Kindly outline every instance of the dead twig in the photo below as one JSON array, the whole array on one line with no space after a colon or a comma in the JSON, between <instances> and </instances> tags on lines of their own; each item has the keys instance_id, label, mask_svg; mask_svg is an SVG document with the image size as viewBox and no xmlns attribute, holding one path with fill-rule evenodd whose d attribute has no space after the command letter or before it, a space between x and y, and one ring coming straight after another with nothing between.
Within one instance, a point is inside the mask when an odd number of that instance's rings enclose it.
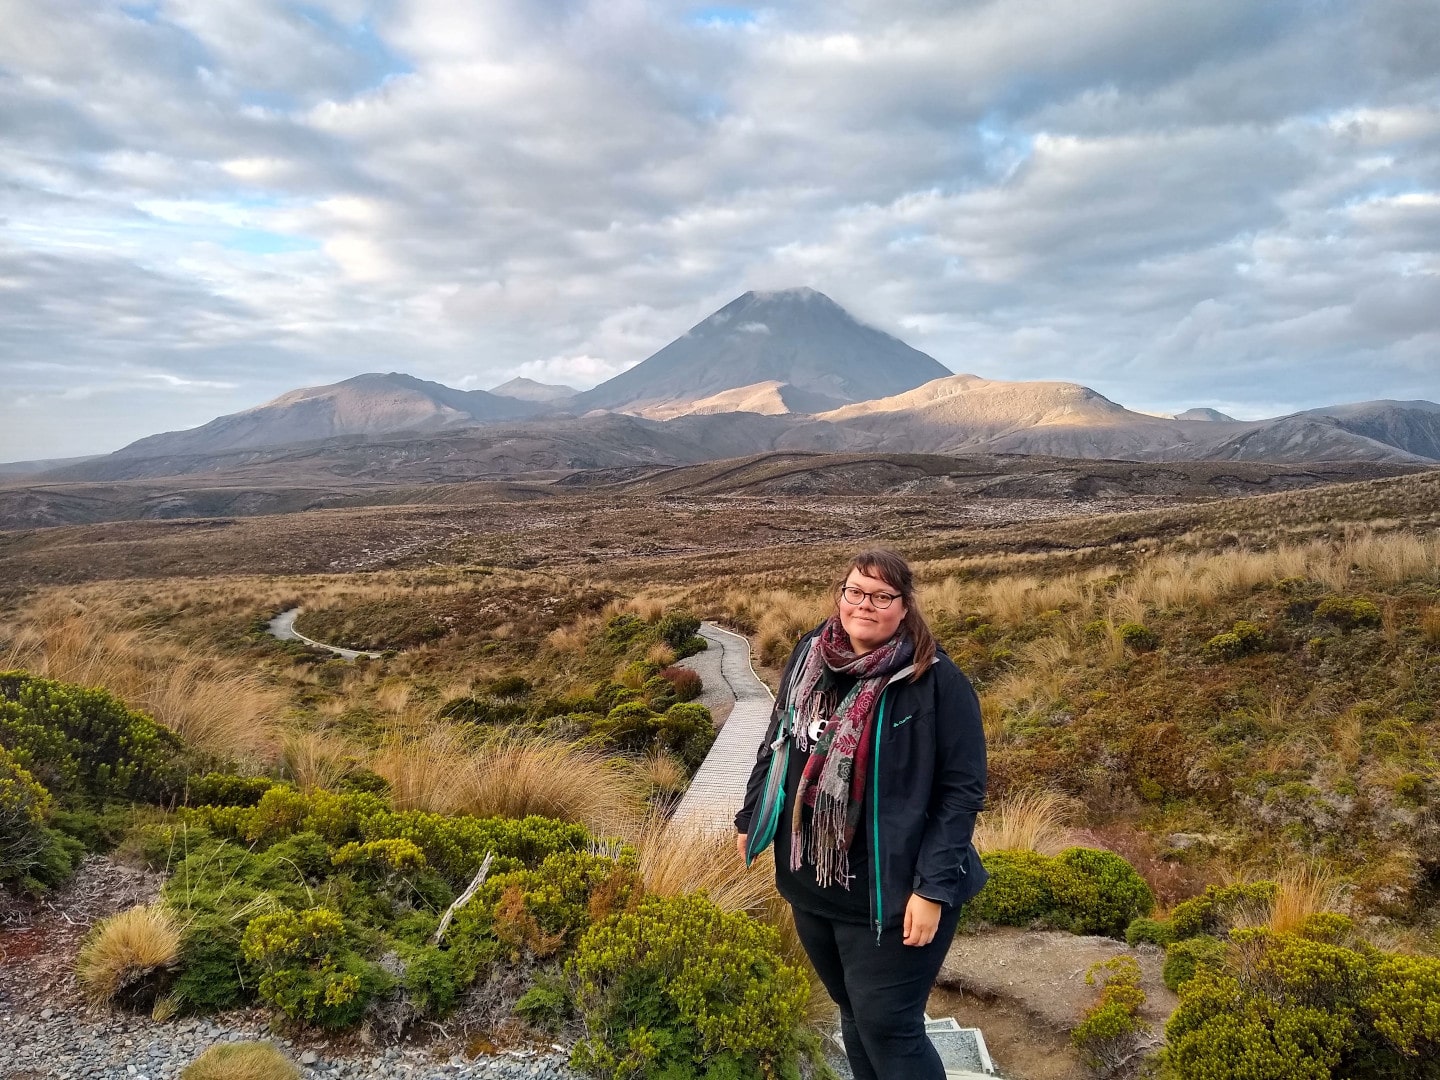
<instances>
[{"instance_id":1,"label":"dead twig","mask_svg":"<svg viewBox=\"0 0 1440 1080\"><path fill-rule=\"evenodd\" d=\"M471 900L485 880L493 859L493 851L487 853L475 877L466 889L447 909L442 918L433 939L432 944L438 946L454 914Z\"/></svg>"}]
</instances>

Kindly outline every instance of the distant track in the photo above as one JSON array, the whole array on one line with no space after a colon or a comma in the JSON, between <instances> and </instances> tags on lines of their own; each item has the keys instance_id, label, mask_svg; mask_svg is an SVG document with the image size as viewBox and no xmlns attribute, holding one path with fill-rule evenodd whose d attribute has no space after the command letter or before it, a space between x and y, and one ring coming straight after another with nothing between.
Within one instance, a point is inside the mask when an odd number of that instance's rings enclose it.
<instances>
[{"instance_id":1,"label":"distant track","mask_svg":"<svg viewBox=\"0 0 1440 1080\"><path fill-rule=\"evenodd\" d=\"M354 660L361 656L372 658L380 658L382 654L377 652L349 649L316 641L298 633L294 628L296 617L304 609L297 607L281 613L269 622L269 632L279 640L298 640L310 646L329 651L348 660Z\"/></svg>"},{"instance_id":2,"label":"distant track","mask_svg":"<svg viewBox=\"0 0 1440 1080\"><path fill-rule=\"evenodd\" d=\"M719 675L735 698L734 705L711 749L672 816L672 823L708 832L734 832L733 815L740 809L759 746L766 733L775 698L756 675L750 661L749 642L743 637L705 621L699 631L711 648L720 650Z\"/></svg>"}]
</instances>

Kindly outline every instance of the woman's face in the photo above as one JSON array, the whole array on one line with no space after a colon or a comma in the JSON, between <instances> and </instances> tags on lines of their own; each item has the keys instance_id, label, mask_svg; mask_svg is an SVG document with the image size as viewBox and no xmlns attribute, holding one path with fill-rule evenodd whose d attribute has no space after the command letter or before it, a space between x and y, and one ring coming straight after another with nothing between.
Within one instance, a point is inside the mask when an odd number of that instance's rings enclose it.
<instances>
[{"instance_id":1,"label":"woman's face","mask_svg":"<svg viewBox=\"0 0 1440 1080\"><path fill-rule=\"evenodd\" d=\"M869 576L857 569L852 569L847 576L845 587L853 587L870 594L861 598L858 604L851 604L842 593L838 604L841 623L856 653L865 654L884 644L893 636L906 614L906 606L897 589L882 579ZM873 601L874 594L886 594L894 598L887 608L877 608Z\"/></svg>"}]
</instances>

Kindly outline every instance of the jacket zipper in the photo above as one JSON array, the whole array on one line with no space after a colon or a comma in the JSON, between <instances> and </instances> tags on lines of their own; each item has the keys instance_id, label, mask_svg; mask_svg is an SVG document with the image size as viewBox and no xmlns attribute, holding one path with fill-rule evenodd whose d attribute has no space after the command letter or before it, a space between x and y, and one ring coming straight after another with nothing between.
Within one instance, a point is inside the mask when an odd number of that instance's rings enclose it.
<instances>
[{"instance_id":1,"label":"jacket zipper","mask_svg":"<svg viewBox=\"0 0 1440 1080\"><path fill-rule=\"evenodd\" d=\"M874 857L874 872L875 924L877 945L879 944L884 915L883 908L879 819L880 735L884 728L884 719L886 702L885 691L882 690L878 708L873 751L871 788L872 798L872 829Z\"/></svg>"}]
</instances>

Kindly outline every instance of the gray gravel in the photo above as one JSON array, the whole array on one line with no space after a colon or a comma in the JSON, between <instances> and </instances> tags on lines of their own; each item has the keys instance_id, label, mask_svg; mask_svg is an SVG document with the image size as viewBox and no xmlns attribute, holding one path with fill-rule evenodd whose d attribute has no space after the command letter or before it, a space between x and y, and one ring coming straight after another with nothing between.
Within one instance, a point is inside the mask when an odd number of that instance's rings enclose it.
<instances>
[{"instance_id":1,"label":"gray gravel","mask_svg":"<svg viewBox=\"0 0 1440 1080\"><path fill-rule=\"evenodd\" d=\"M144 1018L120 1016L78 1017L48 1009L31 1016L0 1003L0 1076L15 1080L172 1080L205 1049L219 1042L264 1039L274 1042L289 1058L300 1063L306 1080L380 1080L399 1076L411 1080L454 1080L458 1078L491 1078L495 1080L581 1080L581 1075L567 1067L568 1053L560 1050L504 1052L489 1058L436 1060L435 1051L411 1048L375 1048L354 1055L331 1055L269 1034L263 1024L227 1024L187 1018L161 1025Z\"/></svg>"}]
</instances>

